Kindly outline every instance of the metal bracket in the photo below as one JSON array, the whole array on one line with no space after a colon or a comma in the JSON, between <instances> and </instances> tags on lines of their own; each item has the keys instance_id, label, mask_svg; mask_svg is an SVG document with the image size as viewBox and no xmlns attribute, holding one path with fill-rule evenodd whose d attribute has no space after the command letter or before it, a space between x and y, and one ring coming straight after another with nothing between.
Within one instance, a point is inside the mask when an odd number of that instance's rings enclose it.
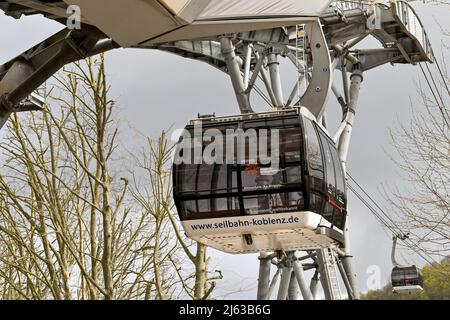
<instances>
[{"instance_id":1,"label":"metal bracket","mask_svg":"<svg viewBox=\"0 0 450 320\"><path fill-rule=\"evenodd\" d=\"M48 79L56 73L61 68L67 64L110 49L115 47L114 42L110 41L99 41L104 36L94 31L78 30L73 31L68 29L64 29L10 61L0 67L0 130L13 112L20 112L36 110L42 110L44 103L33 92ZM27 101L22 101L28 97Z\"/></svg>"},{"instance_id":2,"label":"metal bracket","mask_svg":"<svg viewBox=\"0 0 450 320\"><path fill-rule=\"evenodd\" d=\"M361 71L367 71L387 63L393 63L405 58L397 48L387 48L385 49L362 49L353 51L359 62L358 67ZM353 65L347 65L347 71L352 72L353 70Z\"/></svg>"},{"instance_id":3,"label":"metal bracket","mask_svg":"<svg viewBox=\"0 0 450 320\"><path fill-rule=\"evenodd\" d=\"M18 105L16 112L40 111L43 111L46 106L46 103L45 98L34 92L33 93Z\"/></svg>"},{"instance_id":4,"label":"metal bracket","mask_svg":"<svg viewBox=\"0 0 450 320\"><path fill-rule=\"evenodd\" d=\"M402 265L396 260L396 252L398 239L402 240L403 241L407 240L409 238L409 234L398 234L393 237L393 242L391 254L391 260L394 267L406 267Z\"/></svg>"},{"instance_id":5,"label":"metal bracket","mask_svg":"<svg viewBox=\"0 0 450 320\"><path fill-rule=\"evenodd\" d=\"M328 100L331 89L333 68L326 39L319 21L317 21L308 26L310 46L312 58L314 62L314 67L312 73L312 77L309 86L300 101L300 105L306 107L318 120L324 113L326 104Z\"/></svg>"}]
</instances>

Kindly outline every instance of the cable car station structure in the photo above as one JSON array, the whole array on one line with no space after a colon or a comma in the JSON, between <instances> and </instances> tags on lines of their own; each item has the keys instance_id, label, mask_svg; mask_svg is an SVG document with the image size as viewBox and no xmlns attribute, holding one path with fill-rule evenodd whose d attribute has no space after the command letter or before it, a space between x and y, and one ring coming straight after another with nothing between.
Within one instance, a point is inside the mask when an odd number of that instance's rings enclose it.
<instances>
[{"instance_id":1,"label":"cable car station structure","mask_svg":"<svg viewBox=\"0 0 450 320\"><path fill-rule=\"evenodd\" d=\"M278 1L260 0L235 1L215 0L129 0L125 1L113 0L74 0L66 2L81 6L81 29L66 28L0 66L0 129L12 113L41 110L45 102L34 91L66 64L119 47L159 50L207 63L229 75L235 93L239 115L223 117L202 117L187 125L186 130L191 130L200 122L204 127L223 131L227 128L253 128L278 129L280 133L280 150L279 169L269 175L270 167L249 165L248 160L224 165L210 164L174 165L174 197L183 227L189 237L222 251L232 253L258 252L260 265L257 299L271 299L276 289L278 300L296 300L300 291L303 300L317 299L317 287L321 284L326 299L342 299L340 283L344 283L348 299L359 299L349 242L346 185L347 159L364 73L384 64L416 64L422 62L433 63L434 57L426 32L413 8L406 1L315 1L293 0ZM0 0L0 8L8 15L18 19L24 15L42 14L47 18L66 24L70 11L65 1L51 0ZM328 131L326 112L330 97L335 96L342 109L342 120L336 133ZM286 58L298 76L290 92L283 92L284 77L280 72L280 61ZM293 216L297 219L283 224L251 226L242 222L255 217L279 220ZM228 226L239 220L238 226L220 230L192 229L193 224L213 225L219 221ZM267 112L255 113L250 97L252 93L259 94L266 103ZM378 40L380 46L372 49L357 49L358 43L370 36ZM404 269L394 273L398 291L408 285L401 282ZM342 75L342 89L332 82L335 71ZM315 270L312 280L305 277L307 270Z\"/></svg>"}]
</instances>

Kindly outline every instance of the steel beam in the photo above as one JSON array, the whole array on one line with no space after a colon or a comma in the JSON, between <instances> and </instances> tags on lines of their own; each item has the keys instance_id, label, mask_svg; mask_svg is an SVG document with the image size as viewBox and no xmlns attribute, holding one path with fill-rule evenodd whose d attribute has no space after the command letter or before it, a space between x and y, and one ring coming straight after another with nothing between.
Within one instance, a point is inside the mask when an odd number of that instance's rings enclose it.
<instances>
[{"instance_id":1,"label":"steel beam","mask_svg":"<svg viewBox=\"0 0 450 320\"><path fill-rule=\"evenodd\" d=\"M282 267L279 291L278 290L277 300L285 300L288 298L288 294L290 282L292 274L292 270L291 261L293 255L292 253L288 253L287 258Z\"/></svg>"},{"instance_id":2,"label":"steel beam","mask_svg":"<svg viewBox=\"0 0 450 320\"><path fill-rule=\"evenodd\" d=\"M260 74L270 98L271 101L274 107L275 106L277 105L277 100L275 96L274 92L272 89L271 83L268 75L266 70L264 66L260 69ZM258 52L255 52L256 56L259 61L260 58Z\"/></svg>"},{"instance_id":3,"label":"steel beam","mask_svg":"<svg viewBox=\"0 0 450 320\"><path fill-rule=\"evenodd\" d=\"M325 259L323 250L321 249L322 250L317 250L318 263L319 265L320 279L325 297L326 300L332 300L333 295L329 280L327 276L326 265L326 261Z\"/></svg>"},{"instance_id":4,"label":"steel beam","mask_svg":"<svg viewBox=\"0 0 450 320\"><path fill-rule=\"evenodd\" d=\"M342 109L343 114L345 114L347 107L347 105L344 98L340 93L335 85L333 83L332 88L332 90L336 98Z\"/></svg>"},{"instance_id":5,"label":"steel beam","mask_svg":"<svg viewBox=\"0 0 450 320\"><path fill-rule=\"evenodd\" d=\"M294 272L293 271L291 275L290 282L288 292L288 299L292 301L298 300L299 287L297 282L296 279Z\"/></svg>"},{"instance_id":6,"label":"steel beam","mask_svg":"<svg viewBox=\"0 0 450 320\"><path fill-rule=\"evenodd\" d=\"M273 91L275 98L276 103L275 107L282 108L284 105L284 101L282 85L281 79L280 68L280 64L278 60L278 54L274 52L270 52L268 55L268 61L267 65L270 73L271 87Z\"/></svg>"},{"instance_id":7,"label":"steel beam","mask_svg":"<svg viewBox=\"0 0 450 320\"><path fill-rule=\"evenodd\" d=\"M349 299L352 300L354 300L354 295L352 286L349 280L344 268L340 257L338 257L337 260L338 269L340 273L347 291Z\"/></svg>"},{"instance_id":8,"label":"steel beam","mask_svg":"<svg viewBox=\"0 0 450 320\"><path fill-rule=\"evenodd\" d=\"M9 101L6 94L11 91L18 87L23 81L33 74L34 68L29 64L24 61L18 60L14 62L9 70L0 82L0 129L3 127L11 114L16 111L16 106Z\"/></svg>"},{"instance_id":9,"label":"steel beam","mask_svg":"<svg viewBox=\"0 0 450 320\"><path fill-rule=\"evenodd\" d=\"M362 72L356 68L353 73L351 77L351 81L349 93L350 97L349 96L348 110L345 121L346 122L345 127L341 135L339 140L338 151L342 165L345 173L346 171L346 165L347 159L353 127L356 112L358 104L360 90L363 79Z\"/></svg>"},{"instance_id":10,"label":"steel beam","mask_svg":"<svg viewBox=\"0 0 450 320\"><path fill-rule=\"evenodd\" d=\"M313 300L315 300L317 297L317 292L319 281L320 281L319 276L319 272L317 269L314 275L311 280L310 287L310 291L312 295Z\"/></svg>"},{"instance_id":11,"label":"steel beam","mask_svg":"<svg viewBox=\"0 0 450 320\"><path fill-rule=\"evenodd\" d=\"M252 90L259 76L261 71L264 66L266 56L263 54L261 55L255 54L256 58L257 56L257 61L255 67L254 67L252 75L249 81L248 85L245 92L249 94Z\"/></svg>"},{"instance_id":12,"label":"steel beam","mask_svg":"<svg viewBox=\"0 0 450 320\"><path fill-rule=\"evenodd\" d=\"M230 76L237 100L241 113L252 113L253 111L250 105L249 93L247 93L241 73L241 69L239 64L237 58L234 46L230 37L224 36L220 38L222 52L224 56L228 71Z\"/></svg>"},{"instance_id":13,"label":"steel beam","mask_svg":"<svg viewBox=\"0 0 450 320\"><path fill-rule=\"evenodd\" d=\"M299 260L297 260L293 262L293 267L296 279L304 300L312 300L314 299L310 289L307 284L306 278L304 272L303 267Z\"/></svg>"},{"instance_id":14,"label":"steel beam","mask_svg":"<svg viewBox=\"0 0 450 320\"><path fill-rule=\"evenodd\" d=\"M252 44L247 44L246 49L245 65L244 70L244 86L245 90L247 90L249 85L250 78L251 64L252 58L253 48Z\"/></svg>"},{"instance_id":15,"label":"steel beam","mask_svg":"<svg viewBox=\"0 0 450 320\"><path fill-rule=\"evenodd\" d=\"M351 254L349 231L348 224L349 220L347 217L346 225L344 229L345 242L345 246L344 251L345 255L340 258L345 272L350 285L352 289L353 297L354 299L358 300L360 299L360 295L357 284L355 271L354 273L352 262L353 258Z\"/></svg>"},{"instance_id":16,"label":"steel beam","mask_svg":"<svg viewBox=\"0 0 450 320\"><path fill-rule=\"evenodd\" d=\"M269 297L270 282L271 262L271 257L268 253L262 252L260 255L259 259L260 263L259 272L258 283L257 300L267 300Z\"/></svg>"},{"instance_id":17,"label":"steel beam","mask_svg":"<svg viewBox=\"0 0 450 320\"><path fill-rule=\"evenodd\" d=\"M280 268L278 268L272 279L272 280L270 283L268 295L267 294L266 300L270 300L270 299L272 296L281 274Z\"/></svg>"}]
</instances>

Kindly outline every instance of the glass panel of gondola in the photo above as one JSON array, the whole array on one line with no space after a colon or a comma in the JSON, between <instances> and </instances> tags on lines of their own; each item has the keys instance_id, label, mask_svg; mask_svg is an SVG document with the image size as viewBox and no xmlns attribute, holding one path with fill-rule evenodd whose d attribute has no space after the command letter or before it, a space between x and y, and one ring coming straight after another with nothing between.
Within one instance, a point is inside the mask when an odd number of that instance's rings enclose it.
<instances>
[{"instance_id":1,"label":"glass panel of gondola","mask_svg":"<svg viewBox=\"0 0 450 320\"><path fill-rule=\"evenodd\" d=\"M222 133L225 138L223 144L222 163L183 164L176 167L175 196L177 205L184 219L204 219L250 214L248 215L303 211L308 210L324 216L329 221L339 227L343 227L342 213L337 208L345 208L345 188L342 171L336 151L331 141L311 120L304 118L304 133L298 113L287 116L247 119L223 122L213 121L203 126L203 130L213 129ZM203 153L211 140L202 142L201 146ZM235 132L230 143L228 130ZM305 190L309 195L309 201L305 201ZM334 199L335 203L327 203L328 198ZM190 153L196 153L193 147ZM305 184L305 178L310 180ZM308 209L304 206L309 203ZM307 171L303 168L307 165Z\"/></svg>"},{"instance_id":2,"label":"glass panel of gondola","mask_svg":"<svg viewBox=\"0 0 450 320\"><path fill-rule=\"evenodd\" d=\"M308 167L309 183L309 210L322 215L325 200L324 193L325 186L324 185L324 181L325 175L323 155L317 132L312 122L308 119L304 119L304 123L306 142L306 151Z\"/></svg>"},{"instance_id":3,"label":"glass panel of gondola","mask_svg":"<svg viewBox=\"0 0 450 320\"><path fill-rule=\"evenodd\" d=\"M331 223L333 223L333 218L335 214L336 209L332 202L335 197L335 189L336 181L334 165L332 157L327 138L325 137L323 133L319 131L319 135L323 151L324 159L326 182L326 194L327 198L325 204L323 215L324 218Z\"/></svg>"},{"instance_id":4,"label":"glass panel of gondola","mask_svg":"<svg viewBox=\"0 0 450 320\"><path fill-rule=\"evenodd\" d=\"M180 192L187 193L195 193L196 189L197 172L198 172L199 165L193 164L183 164L179 166L178 177L179 177L178 182L178 187L180 191Z\"/></svg>"},{"instance_id":5,"label":"glass panel of gondola","mask_svg":"<svg viewBox=\"0 0 450 320\"><path fill-rule=\"evenodd\" d=\"M245 214L254 215L272 213L274 207L279 201L280 196L276 194L283 185L282 177L278 167L272 167L272 163L261 158L262 155L269 156L274 150L271 149L271 133L274 128L266 129L271 125L264 121L258 121L256 122L250 122L243 125L247 131L247 136L253 139L245 139L245 150L247 150L244 159L240 158L241 168L240 173L242 188L244 210ZM262 137L265 141L261 141Z\"/></svg>"},{"instance_id":6,"label":"glass panel of gondola","mask_svg":"<svg viewBox=\"0 0 450 320\"><path fill-rule=\"evenodd\" d=\"M249 156L247 162L241 173L244 198L244 206L246 214L261 214L278 213L303 210L303 200L301 168L301 147L302 135L297 121L297 127L286 129L274 126L270 123L271 129L267 131L267 143L260 144L260 147L268 150L259 150L259 154L269 155L276 163L268 162L262 159L255 161ZM278 143L272 145L271 137L278 140ZM273 158L274 154L279 154L278 160ZM275 150L269 149L273 146L279 150ZM284 124L278 120L278 125ZM278 130L273 136L273 130Z\"/></svg>"},{"instance_id":7,"label":"glass panel of gondola","mask_svg":"<svg viewBox=\"0 0 450 320\"><path fill-rule=\"evenodd\" d=\"M213 181L214 169L214 165L207 164L203 164L198 166L196 181L196 192L198 196L207 195L211 194L211 190L214 190L214 186L212 185Z\"/></svg>"},{"instance_id":8,"label":"glass panel of gondola","mask_svg":"<svg viewBox=\"0 0 450 320\"><path fill-rule=\"evenodd\" d=\"M220 151L216 150L211 155L215 160L213 177L210 189L210 194L211 210L214 215L214 218L236 216L240 215L240 207L238 183L238 174L239 168L236 162L236 158L237 152L235 148L233 152L229 153L226 147L226 140L224 140ZM226 130L232 127L223 125L213 129L224 137ZM204 151L212 140L208 138L204 144Z\"/></svg>"},{"instance_id":9,"label":"glass panel of gondola","mask_svg":"<svg viewBox=\"0 0 450 320\"><path fill-rule=\"evenodd\" d=\"M400 266L394 268L391 275L392 286L395 291L419 291L423 289L423 279L420 270L415 266L408 266L406 267Z\"/></svg>"},{"instance_id":10,"label":"glass panel of gondola","mask_svg":"<svg viewBox=\"0 0 450 320\"><path fill-rule=\"evenodd\" d=\"M187 201L182 201L181 204L181 208L179 208L179 212L181 213L182 219L192 219L194 215L196 215L198 212L197 201L195 200L191 200Z\"/></svg>"},{"instance_id":11,"label":"glass panel of gondola","mask_svg":"<svg viewBox=\"0 0 450 320\"><path fill-rule=\"evenodd\" d=\"M318 130L324 152L326 176L326 193L327 197L323 216L335 226L341 229L344 227L346 217L345 212L345 178L336 148L333 142L322 131Z\"/></svg>"},{"instance_id":12,"label":"glass panel of gondola","mask_svg":"<svg viewBox=\"0 0 450 320\"><path fill-rule=\"evenodd\" d=\"M305 128L305 132L307 143L307 153L309 168L309 175L311 178L311 189L315 190L319 192L323 192L324 188L324 161L322 156L322 152L316 130L313 124L310 120L306 119L304 120Z\"/></svg>"},{"instance_id":13,"label":"glass panel of gondola","mask_svg":"<svg viewBox=\"0 0 450 320\"><path fill-rule=\"evenodd\" d=\"M284 195L284 199L283 206L278 209L279 212L296 211L304 211L304 200L302 174L302 164L303 166L302 158L304 158L302 144L303 146L303 135L300 127L296 127L294 128L281 130L280 135L281 144L280 147L280 165L283 182L287 191Z\"/></svg>"},{"instance_id":14,"label":"glass panel of gondola","mask_svg":"<svg viewBox=\"0 0 450 320\"><path fill-rule=\"evenodd\" d=\"M342 165L339 158L338 154L334 146L333 147L333 142L329 141L329 146L331 153L333 161L335 173L336 180L335 191L335 198L331 199L332 203L335 207L335 209L332 224L341 229L343 229L345 225L346 215L346 199L345 182L345 178Z\"/></svg>"},{"instance_id":15,"label":"glass panel of gondola","mask_svg":"<svg viewBox=\"0 0 450 320\"><path fill-rule=\"evenodd\" d=\"M194 137L192 129L189 133L195 138L185 142L184 146L190 146L191 150L178 150L178 156L183 157L183 151L190 155L190 157L185 158L186 162L175 166L176 174L175 173L176 180L174 183L175 199L182 219L184 220L216 218L220 217L237 216L240 212L237 184L237 170L236 166L223 164L205 164L202 159L202 164L191 164L188 162L194 162L196 150L194 146L201 146L200 154L203 154L204 148L203 143L199 144L200 139L194 145L194 139L201 137ZM184 145L179 144L180 149Z\"/></svg>"},{"instance_id":16,"label":"glass panel of gondola","mask_svg":"<svg viewBox=\"0 0 450 320\"><path fill-rule=\"evenodd\" d=\"M319 194L313 191L310 191L310 196L309 211L322 215L322 213L324 209L325 202L323 194Z\"/></svg>"}]
</instances>

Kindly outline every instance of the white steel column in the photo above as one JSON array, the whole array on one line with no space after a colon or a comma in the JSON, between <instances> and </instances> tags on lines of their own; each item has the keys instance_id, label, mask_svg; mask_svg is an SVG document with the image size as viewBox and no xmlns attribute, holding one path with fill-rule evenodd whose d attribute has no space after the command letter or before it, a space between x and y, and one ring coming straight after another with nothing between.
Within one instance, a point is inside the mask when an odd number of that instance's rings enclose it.
<instances>
[{"instance_id":1,"label":"white steel column","mask_svg":"<svg viewBox=\"0 0 450 320\"><path fill-rule=\"evenodd\" d=\"M226 36L220 38L221 47L232 83L236 96L241 113L249 113L253 112L250 103L249 95L246 91L244 80L241 74L241 68L238 62L238 57L236 56L235 49L230 37L224 37Z\"/></svg>"},{"instance_id":2,"label":"white steel column","mask_svg":"<svg viewBox=\"0 0 450 320\"><path fill-rule=\"evenodd\" d=\"M319 281L319 271L316 270L316 271L312 279L311 278L310 291L312 295L313 299L314 300L315 300L317 296L317 290L320 279Z\"/></svg>"},{"instance_id":3,"label":"white steel column","mask_svg":"<svg viewBox=\"0 0 450 320\"><path fill-rule=\"evenodd\" d=\"M347 160L354 122L355 120L355 116L358 105L359 95L363 78L363 73L357 69L353 71L349 90L348 107L346 117L341 126L343 130L340 136L336 136L336 141L339 141L338 148L340 159L342 163L345 175L347 175ZM354 300L355 299L359 299L360 295L357 287L356 278L352 265L352 257L350 248L349 231L348 224L349 220L347 216L346 225L344 229L345 250L345 255L341 257L342 265L344 269L351 287ZM344 69L342 73L346 73ZM349 296L351 295L349 291Z\"/></svg>"},{"instance_id":4,"label":"white steel column","mask_svg":"<svg viewBox=\"0 0 450 320\"><path fill-rule=\"evenodd\" d=\"M268 67L270 72L271 86L277 103L276 107L281 108L284 106L284 100L282 86L279 63L278 58L278 54L271 51L268 55Z\"/></svg>"},{"instance_id":5,"label":"white steel column","mask_svg":"<svg viewBox=\"0 0 450 320\"><path fill-rule=\"evenodd\" d=\"M302 294L304 300L313 300L314 298L309 287L308 286L304 272L303 266L300 261L294 261L293 263L293 267L295 275L296 278Z\"/></svg>"},{"instance_id":6,"label":"white steel column","mask_svg":"<svg viewBox=\"0 0 450 320\"><path fill-rule=\"evenodd\" d=\"M294 273L292 271L288 292L288 299L291 300L298 300L299 287Z\"/></svg>"},{"instance_id":7,"label":"white steel column","mask_svg":"<svg viewBox=\"0 0 450 320\"><path fill-rule=\"evenodd\" d=\"M352 287L353 298L357 300L361 299L360 298L359 290L358 289L356 279L356 275L353 269L352 262L352 260L353 256L351 255L349 235L348 222L348 217L347 220L346 225L344 230L345 242L345 254L342 258L341 256L342 265L344 269L351 287Z\"/></svg>"},{"instance_id":8,"label":"white steel column","mask_svg":"<svg viewBox=\"0 0 450 320\"><path fill-rule=\"evenodd\" d=\"M285 264L282 268L281 274L280 285L278 293L277 300L286 300L288 296L289 285L290 283L292 273L292 269L290 261L291 254L288 254L288 259L286 259Z\"/></svg>"},{"instance_id":9,"label":"white steel column","mask_svg":"<svg viewBox=\"0 0 450 320\"><path fill-rule=\"evenodd\" d=\"M271 257L268 253L262 252L259 257L260 263L259 276L258 281L258 285L257 300L266 300L269 298L270 284L271 261Z\"/></svg>"},{"instance_id":10,"label":"white steel column","mask_svg":"<svg viewBox=\"0 0 450 320\"><path fill-rule=\"evenodd\" d=\"M348 104L348 109L345 121L346 122L345 127L340 137L339 141L338 150L339 154L343 167L345 173L347 172L346 165L349 148L356 111L358 104L359 95L361 86L363 79L362 72L358 70L355 70L352 75L351 78L349 103Z\"/></svg>"}]
</instances>

